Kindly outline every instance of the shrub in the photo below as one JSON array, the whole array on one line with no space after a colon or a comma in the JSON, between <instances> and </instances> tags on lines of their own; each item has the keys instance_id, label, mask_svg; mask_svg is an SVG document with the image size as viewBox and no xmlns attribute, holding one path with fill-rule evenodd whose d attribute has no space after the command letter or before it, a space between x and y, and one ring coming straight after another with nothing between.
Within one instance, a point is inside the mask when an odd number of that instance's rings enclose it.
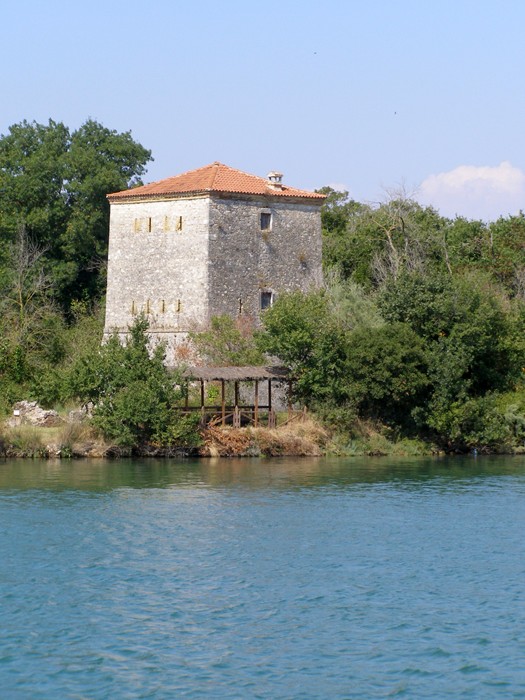
<instances>
[{"instance_id":1,"label":"shrub","mask_svg":"<svg viewBox=\"0 0 525 700\"><path fill-rule=\"evenodd\" d=\"M498 406L498 395L491 394L486 396L453 403L445 410L439 413L435 413L430 416L428 422L438 433L440 442L449 450L464 451L475 449L481 452L491 452L512 444L512 431L507 418Z\"/></svg>"},{"instance_id":2,"label":"shrub","mask_svg":"<svg viewBox=\"0 0 525 700\"><path fill-rule=\"evenodd\" d=\"M180 372L170 372L164 365L164 346L158 345L150 356L148 348L147 320L139 317L129 331L128 343L123 347L115 334L107 344L81 359L72 369L70 380L70 392L85 402L90 401L94 403L93 424L101 430L104 436L119 446L131 447L147 443L168 446L198 444L197 415L184 416L175 410L183 397L185 384Z\"/></svg>"}]
</instances>

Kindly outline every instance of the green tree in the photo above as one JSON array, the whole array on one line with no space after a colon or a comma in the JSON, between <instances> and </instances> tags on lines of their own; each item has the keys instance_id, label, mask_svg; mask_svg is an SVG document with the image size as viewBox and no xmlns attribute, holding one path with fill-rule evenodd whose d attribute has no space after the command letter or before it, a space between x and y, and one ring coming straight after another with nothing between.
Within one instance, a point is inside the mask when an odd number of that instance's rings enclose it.
<instances>
[{"instance_id":1,"label":"green tree","mask_svg":"<svg viewBox=\"0 0 525 700\"><path fill-rule=\"evenodd\" d=\"M265 360L264 355L256 345L252 326L248 323L244 322L242 317L234 319L226 315L212 317L210 327L207 331L190 333L190 338L199 354L210 366L246 366L263 364Z\"/></svg>"},{"instance_id":2,"label":"green tree","mask_svg":"<svg viewBox=\"0 0 525 700\"><path fill-rule=\"evenodd\" d=\"M378 323L375 314L368 317L366 323L356 323L352 318L341 319L340 309L332 306L329 293L324 290L305 294L298 292L282 295L264 317L264 331L260 337L260 342L265 351L277 356L290 368L295 379L295 396L325 414L339 412L338 421L342 419L341 408L346 415L355 417L356 413L399 425L408 426L412 409L418 406L424 401L428 385L426 354L422 341L407 324L397 323L389 325Z\"/></svg>"},{"instance_id":3,"label":"green tree","mask_svg":"<svg viewBox=\"0 0 525 700\"><path fill-rule=\"evenodd\" d=\"M525 298L525 214L521 212L516 216L502 217L489 225L488 230L489 235L488 239L487 254L485 258L486 269L490 270L499 282L503 284L511 295Z\"/></svg>"},{"instance_id":4,"label":"green tree","mask_svg":"<svg viewBox=\"0 0 525 700\"><path fill-rule=\"evenodd\" d=\"M25 229L21 227L14 242L8 245L6 259L8 263L0 284L0 383L4 397L8 394L10 401L16 397L13 393L21 390L12 386L12 382L23 385L43 371L44 367L51 363L57 363L62 359L64 350L62 340L63 320L51 301L52 282L43 267L43 257L46 252L30 239Z\"/></svg>"},{"instance_id":5,"label":"green tree","mask_svg":"<svg viewBox=\"0 0 525 700\"><path fill-rule=\"evenodd\" d=\"M169 371L164 364L164 346L158 345L150 356L146 332L148 325L144 318L139 318L130 329L128 341L124 347L115 334L107 344L80 359L70 370L70 393L86 402L90 401L95 404L93 420L107 438L122 446L132 447L148 443L164 446L182 446L199 444L199 437L196 430L197 414L186 416L175 410L183 398L185 384L179 371Z\"/></svg>"},{"instance_id":6,"label":"green tree","mask_svg":"<svg viewBox=\"0 0 525 700\"><path fill-rule=\"evenodd\" d=\"M105 194L138 184L152 154L134 141L129 132L119 133L108 129L90 119L72 134L65 125L51 120L47 125L24 121L9 128L9 134L0 136L0 237L3 242L0 252L5 273L7 249L6 242L14 240L17 231L22 227L36 244L45 250L44 262L55 283L55 298L67 309L72 299L90 298L100 294L104 285L104 262L107 251L109 209Z\"/></svg>"},{"instance_id":7,"label":"green tree","mask_svg":"<svg viewBox=\"0 0 525 700\"><path fill-rule=\"evenodd\" d=\"M374 418L395 425L413 429L414 425L413 416L417 408L425 404L429 388L428 366L424 343L408 325L403 323L395 323L371 329L360 328L354 331L347 338L347 354L344 365L344 371L349 399L358 409L362 416Z\"/></svg>"},{"instance_id":8,"label":"green tree","mask_svg":"<svg viewBox=\"0 0 525 700\"><path fill-rule=\"evenodd\" d=\"M323 227L324 241L324 261L326 267L337 269L344 279L351 279L368 289L380 286L390 277L396 277L404 270L424 269L428 266L441 266L450 270L446 240L446 221L432 207L424 207L402 195L397 195L388 201L376 207L361 205L353 202L346 205L327 203L323 217L329 222ZM330 196L343 195L347 193L336 193ZM332 222L333 210L337 215Z\"/></svg>"},{"instance_id":9,"label":"green tree","mask_svg":"<svg viewBox=\"0 0 525 700\"><path fill-rule=\"evenodd\" d=\"M337 404L344 400L344 379L342 371L345 355L345 331L332 317L328 298L324 291L320 290L304 294L300 292L293 292L281 295L273 306L265 312L263 320L264 328L258 339L262 350L279 358L291 370L294 377L295 397L311 405L316 402L328 401Z\"/></svg>"},{"instance_id":10,"label":"green tree","mask_svg":"<svg viewBox=\"0 0 525 700\"><path fill-rule=\"evenodd\" d=\"M512 348L512 328L504 294L485 275L467 273L451 278L443 274L430 275L406 274L385 286L380 296L380 307L386 320L407 322L425 342L432 359L430 373L434 375L436 390L444 403L455 400L462 395L481 395L487 391L506 390L516 379L516 355Z\"/></svg>"}]
</instances>

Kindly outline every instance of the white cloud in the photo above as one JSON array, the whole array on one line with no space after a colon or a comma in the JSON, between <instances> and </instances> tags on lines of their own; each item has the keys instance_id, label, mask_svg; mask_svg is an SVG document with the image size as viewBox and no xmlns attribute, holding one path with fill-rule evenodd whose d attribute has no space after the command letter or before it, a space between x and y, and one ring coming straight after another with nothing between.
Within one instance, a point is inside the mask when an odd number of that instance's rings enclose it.
<instances>
[{"instance_id":1,"label":"white cloud","mask_svg":"<svg viewBox=\"0 0 525 700\"><path fill-rule=\"evenodd\" d=\"M506 161L495 167L462 165L450 171L429 176L420 185L416 198L420 203L434 206L443 215L452 217L456 215L485 220L493 220L501 216L518 213L520 209L525 209L525 172Z\"/></svg>"}]
</instances>

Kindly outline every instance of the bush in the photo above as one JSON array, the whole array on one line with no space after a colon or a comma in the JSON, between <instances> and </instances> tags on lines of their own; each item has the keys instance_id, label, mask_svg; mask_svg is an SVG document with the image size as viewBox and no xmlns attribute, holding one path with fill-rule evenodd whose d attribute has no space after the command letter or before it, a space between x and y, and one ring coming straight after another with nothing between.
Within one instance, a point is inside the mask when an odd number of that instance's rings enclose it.
<instances>
[{"instance_id":1,"label":"bush","mask_svg":"<svg viewBox=\"0 0 525 700\"><path fill-rule=\"evenodd\" d=\"M492 452L511 445L513 437L510 422L498 405L498 396L493 394L485 396L451 404L445 411L430 416L428 422L438 433L440 442L448 449L462 452L475 449L481 452Z\"/></svg>"},{"instance_id":2,"label":"bush","mask_svg":"<svg viewBox=\"0 0 525 700\"><path fill-rule=\"evenodd\" d=\"M408 427L412 422L412 411L425 402L429 386L427 361L423 342L408 325L401 323L395 323L377 328L369 329L359 329L348 335L347 357L344 368L349 399L357 406L361 415Z\"/></svg>"},{"instance_id":3,"label":"bush","mask_svg":"<svg viewBox=\"0 0 525 700\"><path fill-rule=\"evenodd\" d=\"M248 317L244 316L235 320L226 315L212 317L209 329L205 331L190 333L190 337L200 356L206 360L208 364L216 366L239 366L263 364L265 360L264 355L256 346L253 333L253 325Z\"/></svg>"},{"instance_id":4,"label":"bush","mask_svg":"<svg viewBox=\"0 0 525 700\"><path fill-rule=\"evenodd\" d=\"M151 356L148 349L147 324L144 318L139 318L129 330L129 337L126 346L122 346L115 334L107 344L81 359L72 369L70 377L70 392L83 401L94 403L93 424L110 440L119 446L131 447L149 443L161 446L185 446L199 444L197 428L198 416L194 414L186 416L176 410L184 396L184 382L180 372L170 372L164 365L164 345L157 346Z\"/></svg>"}]
</instances>

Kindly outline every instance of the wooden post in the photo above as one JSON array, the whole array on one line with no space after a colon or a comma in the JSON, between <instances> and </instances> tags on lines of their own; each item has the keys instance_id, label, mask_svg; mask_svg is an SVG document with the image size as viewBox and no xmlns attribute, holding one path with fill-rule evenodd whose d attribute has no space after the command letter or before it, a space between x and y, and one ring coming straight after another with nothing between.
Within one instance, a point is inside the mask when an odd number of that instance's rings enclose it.
<instances>
[{"instance_id":1,"label":"wooden post","mask_svg":"<svg viewBox=\"0 0 525 700\"><path fill-rule=\"evenodd\" d=\"M222 419L221 421L223 427L225 424L225 381L223 378L221 381L221 414Z\"/></svg>"},{"instance_id":2,"label":"wooden post","mask_svg":"<svg viewBox=\"0 0 525 700\"><path fill-rule=\"evenodd\" d=\"M204 380L201 379L200 381L201 391L201 408L203 408L205 403L204 383Z\"/></svg>"},{"instance_id":3,"label":"wooden post","mask_svg":"<svg viewBox=\"0 0 525 700\"><path fill-rule=\"evenodd\" d=\"M189 379L186 383L185 403L185 408L187 409L189 405Z\"/></svg>"},{"instance_id":4,"label":"wooden post","mask_svg":"<svg viewBox=\"0 0 525 700\"><path fill-rule=\"evenodd\" d=\"M271 426L270 423L272 419L272 389L271 378L269 378L268 381L268 427L274 427L276 426Z\"/></svg>"},{"instance_id":5,"label":"wooden post","mask_svg":"<svg viewBox=\"0 0 525 700\"><path fill-rule=\"evenodd\" d=\"M254 424L256 428L258 424L258 415L259 393L259 380L255 379L255 386L254 407Z\"/></svg>"},{"instance_id":6,"label":"wooden post","mask_svg":"<svg viewBox=\"0 0 525 700\"><path fill-rule=\"evenodd\" d=\"M234 390L235 394L234 403L237 408L239 404L239 383L240 382L236 381L234 383Z\"/></svg>"},{"instance_id":7,"label":"wooden post","mask_svg":"<svg viewBox=\"0 0 525 700\"><path fill-rule=\"evenodd\" d=\"M290 420L292 413L292 399L291 401L292 393L292 383L290 379L288 382L288 417Z\"/></svg>"}]
</instances>

